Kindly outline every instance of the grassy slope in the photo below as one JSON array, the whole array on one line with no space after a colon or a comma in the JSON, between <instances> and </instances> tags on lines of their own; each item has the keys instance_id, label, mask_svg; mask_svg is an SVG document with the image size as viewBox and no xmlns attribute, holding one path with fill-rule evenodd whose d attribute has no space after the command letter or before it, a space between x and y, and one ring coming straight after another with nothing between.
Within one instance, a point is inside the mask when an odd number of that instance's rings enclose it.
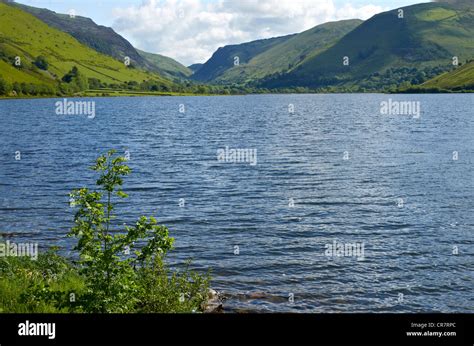
<instances>
[{"instance_id":1,"label":"grassy slope","mask_svg":"<svg viewBox=\"0 0 474 346\"><path fill-rule=\"evenodd\" d=\"M375 72L383 71L391 67L415 67L432 66L451 63L451 59L455 54L462 61L472 57L474 49L474 16L473 11L457 9L448 4L434 3L425 3L404 8L404 19L399 19L397 10L390 11L379 14L366 21L344 37L334 46L302 64L299 68L282 77L276 81L272 81L270 86L285 86L292 85L315 86L315 80L322 77L332 78L336 77L342 80L356 80ZM347 55L350 59L350 66L343 66L342 60Z\"/></svg>"},{"instance_id":2,"label":"grassy slope","mask_svg":"<svg viewBox=\"0 0 474 346\"><path fill-rule=\"evenodd\" d=\"M4 61L0 62L0 74L5 79L11 82L27 82L42 83L46 82L53 83L55 78L60 78L70 70L73 66L77 66L88 78L96 78L107 83L114 83L130 81L141 81L151 79L158 81L165 85L170 85L171 82L156 74L151 74L140 70L127 67L122 63L108 56L101 54L90 48L83 45L66 33L50 27L32 15L12 6L0 2L0 52L10 57L21 56L23 69L17 69ZM48 72L41 71L31 66L31 60L40 55L45 56L50 64Z\"/></svg>"},{"instance_id":3,"label":"grassy slope","mask_svg":"<svg viewBox=\"0 0 474 346\"><path fill-rule=\"evenodd\" d=\"M234 58L238 56L240 64L248 63L251 59L265 51L289 39L292 35L287 36L261 40L254 41L246 43L234 45L229 45L218 49L213 55L192 77L194 79L199 81L208 82L212 81L216 79L228 70L234 67Z\"/></svg>"},{"instance_id":4,"label":"grassy slope","mask_svg":"<svg viewBox=\"0 0 474 346\"><path fill-rule=\"evenodd\" d=\"M171 58L156 54L146 53L135 48L124 38L118 34L111 28L97 24L89 18L78 16L72 18L68 15L56 13L47 9L43 9L24 5L18 3L14 5L25 11L30 13L50 26L56 28L69 34L85 45L99 52L112 57L123 62L125 57L129 57L134 65L140 68L156 72L169 77L173 77L185 78L191 75L192 71Z\"/></svg>"},{"instance_id":5,"label":"grassy slope","mask_svg":"<svg viewBox=\"0 0 474 346\"><path fill-rule=\"evenodd\" d=\"M97 24L88 17L76 16L72 19L70 15L60 14L50 10L23 5L23 4L16 3L13 5L33 15L50 26L69 34L85 45L103 54L108 55L123 62L125 57L129 57L135 66L146 69L151 67L147 62L127 40L118 34L111 28L103 26Z\"/></svg>"},{"instance_id":6,"label":"grassy slope","mask_svg":"<svg viewBox=\"0 0 474 346\"><path fill-rule=\"evenodd\" d=\"M460 67L455 70L441 75L433 79L426 82L421 85L422 88L437 88L444 89L463 88L467 87L474 88L474 61L471 62Z\"/></svg>"},{"instance_id":7,"label":"grassy slope","mask_svg":"<svg viewBox=\"0 0 474 346\"><path fill-rule=\"evenodd\" d=\"M180 63L171 58L158 54L148 53L137 49L138 53L144 58L152 65L161 73L166 76L173 77L186 78L192 75L192 70L191 70Z\"/></svg>"},{"instance_id":8,"label":"grassy slope","mask_svg":"<svg viewBox=\"0 0 474 346\"><path fill-rule=\"evenodd\" d=\"M234 82L241 83L245 83L275 73L293 69L298 65L311 58L335 43L342 37L362 23L362 20L347 20L322 24L304 32L300 33L252 58L248 63L231 69L227 71L217 79L217 81L230 83Z\"/></svg>"}]
</instances>

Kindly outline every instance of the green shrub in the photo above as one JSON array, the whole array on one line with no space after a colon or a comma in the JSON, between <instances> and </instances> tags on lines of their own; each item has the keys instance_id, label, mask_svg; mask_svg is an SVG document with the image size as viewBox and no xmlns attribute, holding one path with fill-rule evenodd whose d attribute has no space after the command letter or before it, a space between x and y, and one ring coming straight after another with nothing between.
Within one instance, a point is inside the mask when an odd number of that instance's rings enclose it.
<instances>
[{"instance_id":1,"label":"green shrub","mask_svg":"<svg viewBox=\"0 0 474 346\"><path fill-rule=\"evenodd\" d=\"M88 80L79 70L76 66L73 66L73 67L69 72L65 74L62 78L63 83L61 84L67 83L68 87L63 89L66 93L75 92L86 90L89 88Z\"/></svg>"},{"instance_id":2,"label":"green shrub","mask_svg":"<svg viewBox=\"0 0 474 346\"><path fill-rule=\"evenodd\" d=\"M6 81L2 78L0 76L0 95L8 95L12 90L12 85Z\"/></svg>"},{"instance_id":3,"label":"green shrub","mask_svg":"<svg viewBox=\"0 0 474 346\"><path fill-rule=\"evenodd\" d=\"M137 311L143 313L196 312L203 308L208 299L210 275L201 275L189 269L189 262L181 272L177 271L173 272L169 269L161 258L157 257L154 261L149 263L139 269L139 284L142 289L140 293Z\"/></svg>"},{"instance_id":4,"label":"green shrub","mask_svg":"<svg viewBox=\"0 0 474 346\"><path fill-rule=\"evenodd\" d=\"M77 208L74 219L74 226L68 236L78 239L75 249L79 251L79 263L74 265L54 252L41 255L36 262L28 258L5 258L0 260L0 312L82 312L119 313L142 312L196 312L202 309L207 300L210 278L209 274L201 275L189 269L189 262L182 271L173 271L166 266L165 256L172 248L174 239L170 237L167 227L158 224L155 218L142 216L132 227L125 226L122 230L114 224L114 201L128 197L122 190L123 178L131 173L124 157L116 156L114 151L109 151L106 155L100 156L92 168L98 175L96 191L85 188L74 190L70 195L71 207Z\"/></svg>"},{"instance_id":5,"label":"green shrub","mask_svg":"<svg viewBox=\"0 0 474 346\"><path fill-rule=\"evenodd\" d=\"M34 64L35 66L42 70L47 70L49 66L49 64L45 57L43 56L39 56L35 59Z\"/></svg>"}]
</instances>

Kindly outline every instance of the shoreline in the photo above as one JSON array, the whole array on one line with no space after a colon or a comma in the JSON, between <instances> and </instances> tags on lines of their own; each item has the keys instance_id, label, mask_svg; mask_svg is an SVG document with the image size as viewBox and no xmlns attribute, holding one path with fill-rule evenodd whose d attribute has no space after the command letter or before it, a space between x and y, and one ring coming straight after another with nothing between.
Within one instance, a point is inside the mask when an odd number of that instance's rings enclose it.
<instances>
[{"instance_id":1,"label":"shoreline","mask_svg":"<svg viewBox=\"0 0 474 346\"><path fill-rule=\"evenodd\" d=\"M406 92L402 91L394 92L382 92L378 91L370 92L356 92L352 93L334 92L294 93L280 93L282 92L274 93L254 93L232 94L224 95L226 94L200 94L178 93L168 93L158 94L154 93L132 94L83 95L68 95L54 96L50 95L38 96L0 96L0 100L19 100L42 99L54 99L75 98L73 99L82 98L112 98L121 97L123 98L128 97L132 98L149 97L213 97L236 96L270 95L366 95L374 94L391 95L433 95L470 94L474 93L474 90L467 90L463 91L430 92Z\"/></svg>"}]
</instances>

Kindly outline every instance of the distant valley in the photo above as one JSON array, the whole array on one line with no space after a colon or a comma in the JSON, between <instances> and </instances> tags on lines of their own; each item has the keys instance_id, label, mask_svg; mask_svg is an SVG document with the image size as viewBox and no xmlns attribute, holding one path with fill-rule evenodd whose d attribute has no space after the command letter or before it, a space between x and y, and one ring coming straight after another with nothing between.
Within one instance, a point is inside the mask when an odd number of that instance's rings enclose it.
<instances>
[{"instance_id":1,"label":"distant valley","mask_svg":"<svg viewBox=\"0 0 474 346\"><path fill-rule=\"evenodd\" d=\"M97 24L89 18L73 16L2 0L0 4L0 93L7 96L24 95L65 95L82 94L90 96L136 94L226 94L292 92L466 92L474 90L474 8L468 1L455 4L443 3L423 3L381 13L365 21L357 19L325 23L300 33L221 47L204 63L197 63L187 67L169 57L136 49L130 42L110 28Z\"/></svg>"}]
</instances>

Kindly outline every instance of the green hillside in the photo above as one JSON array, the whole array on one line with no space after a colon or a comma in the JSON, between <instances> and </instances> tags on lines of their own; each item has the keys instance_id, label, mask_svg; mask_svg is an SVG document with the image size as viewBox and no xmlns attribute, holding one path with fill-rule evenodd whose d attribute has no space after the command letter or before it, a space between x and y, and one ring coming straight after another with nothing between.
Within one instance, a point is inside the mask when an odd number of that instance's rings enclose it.
<instances>
[{"instance_id":1,"label":"green hillside","mask_svg":"<svg viewBox=\"0 0 474 346\"><path fill-rule=\"evenodd\" d=\"M69 34L85 45L99 52L121 61L128 57L133 65L140 68L156 72L168 77L187 78L193 72L171 58L156 54L147 53L134 48L127 40L117 33L111 28L97 24L89 18L78 16L71 17L70 15L60 14L50 10L33 7L15 3L14 5L25 11L30 13L50 26L65 32Z\"/></svg>"},{"instance_id":2,"label":"green hillside","mask_svg":"<svg viewBox=\"0 0 474 346\"><path fill-rule=\"evenodd\" d=\"M31 14L52 27L60 30L69 34L75 38L81 43L99 52L112 57L123 62L125 57L129 57L133 65L146 69L153 69L148 63L127 40L118 34L111 28L103 26L97 24L89 18L78 16L71 17L70 15L57 13L51 10L33 7L17 3L11 3L22 10Z\"/></svg>"},{"instance_id":3,"label":"green hillside","mask_svg":"<svg viewBox=\"0 0 474 346\"><path fill-rule=\"evenodd\" d=\"M424 88L434 88L452 90L474 90L474 60L468 63L461 66L455 70L450 72L445 73L434 78L424 83L419 87Z\"/></svg>"},{"instance_id":4,"label":"green hillside","mask_svg":"<svg viewBox=\"0 0 474 346\"><path fill-rule=\"evenodd\" d=\"M362 23L362 20L347 20L322 24L311 29L296 35L254 57L246 64L242 64L226 71L220 76L216 78L216 82L225 83L234 83L245 84L255 80L260 79L268 75L284 71L291 70L315 56L335 43L342 37Z\"/></svg>"},{"instance_id":5,"label":"green hillside","mask_svg":"<svg viewBox=\"0 0 474 346\"><path fill-rule=\"evenodd\" d=\"M398 9L376 15L353 30L332 47L308 60L289 72L274 76L262 82L260 86L273 88L293 86L322 87L333 85L353 85L365 80L368 88L382 89L383 87L394 83L409 82L419 74L418 80L422 82L424 78L444 71L441 70L431 71L439 66L451 69L453 56L457 56L461 62L472 57L474 50L474 12L470 9L461 9L445 3L424 3L403 8L404 19L398 18ZM342 65L345 56L349 57L349 66Z\"/></svg>"},{"instance_id":6,"label":"green hillside","mask_svg":"<svg viewBox=\"0 0 474 346\"><path fill-rule=\"evenodd\" d=\"M68 95L89 89L94 96L113 92L141 94L162 93L231 94L269 92L360 92L375 91L380 92L442 90L460 91L472 90L473 81L474 35L474 7L469 0L461 4L426 3L405 7L403 18L399 18L398 9L378 14L366 21L348 20L323 24L302 33L222 47L218 49L206 63L186 67L170 58L137 50L126 40L109 28L103 27L84 17L72 18L47 10L0 1L0 95ZM453 66L453 57L457 57L460 63L471 62L458 67ZM126 66L123 59L126 55L132 57L132 65ZM349 65L343 65L343 57L349 58Z\"/></svg>"},{"instance_id":7,"label":"green hillside","mask_svg":"<svg viewBox=\"0 0 474 346\"><path fill-rule=\"evenodd\" d=\"M169 86L173 83L156 74L151 74L132 67L128 67L123 63L83 45L70 35L49 26L32 15L23 11L16 7L0 2L0 77L9 82L57 85L61 78L76 66L85 78L93 78L103 83L112 84L118 84L132 81L137 83L147 80L153 80L162 85ZM45 57L49 65L46 70L38 68L33 63L38 56ZM22 66L15 66L15 57L20 57Z\"/></svg>"},{"instance_id":8,"label":"green hillside","mask_svg":"<svg viewBox=\"0 0 474 346\"><path fill-rule=\"evenodd\" d=\"M148 53L137 49L138 53L147 60L149 64L153 66L159 73L165 76L170 77L186 78L192 75L193 71L171 58L158 54Z\"/></svg>"},{"instance_id":9,"label":"green hillside","mask_svg":"<svg viewBox=\"0 0 474 346\"><path fill-rule=\"evenodd\" d=\"M207 62L193 74L192 78L198 81L209 82L216 79L228 70L235 66L235 59L237 56L239 60L239 64L246 64L253 58L259 54L291 38L293 35L288 36L259 40L236 45L230 45L219 48Z\"/></svg>"}]
</instances>

